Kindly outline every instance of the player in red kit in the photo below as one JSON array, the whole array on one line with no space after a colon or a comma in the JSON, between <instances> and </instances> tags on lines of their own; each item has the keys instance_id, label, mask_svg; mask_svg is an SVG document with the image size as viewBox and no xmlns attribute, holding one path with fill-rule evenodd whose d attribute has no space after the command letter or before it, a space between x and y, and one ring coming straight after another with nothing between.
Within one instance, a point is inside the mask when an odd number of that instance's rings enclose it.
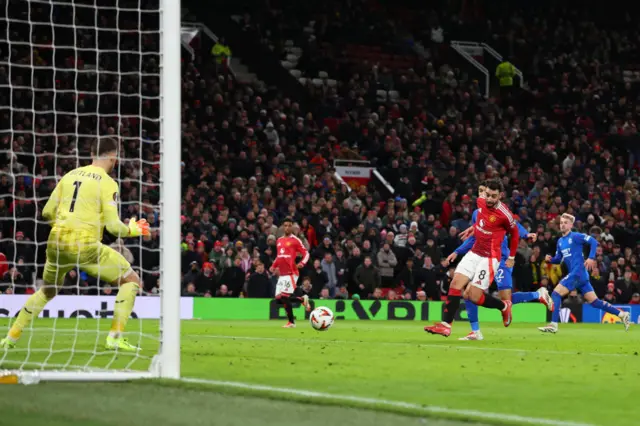
<instances>
[{"instance_id":1,"label":"player in red kit","mask_svg":"<svg viewBox=\"0 0 640 426\"><path fill-rule=\"evenodd\" d=\"M299 275L299 269L303 268L309 259L310 255L299 238L292 233L293 229L293 224L291 218L286 218L283 222L284 236L277 240L276 252L276 258L271 267L270 271L278 276L275 294L275 298L280 301L283 305L287 314L288 322L283 328L295 328L295 321L292 304L295 299L301 301L307 312L310 310L309 300L307 295L298 296L297 286L296 286ZM296 260L299 254L301 258L298 264Z\"/></svg>"},{"instance_id":2,"label":"player in red kit","mask_svg":"<svg viewBox=\"0 0 640 426\"><path fill-rule=\"evenodd\" d=\"M449 291L443 314L443 321L433 326L425 327L425 331L447 337L451 334L451 325L458 310L464 290L464 297L479 306L501 310L505 327L509 326L512 319L511 312L512 304L510 300L503 301L487 293L488 288L493 281L501 259L501 246L506 234L509 234L509 256L506 262L506 267L513 268L515 256L519 241L519 235L515 219L510 211L500 200L503 189L501 181L494 179L486 182L484 197L477 200L478 216L473 232L476 240L470 252L465 255L457 266Z\"/></svg>"}]
</instances>

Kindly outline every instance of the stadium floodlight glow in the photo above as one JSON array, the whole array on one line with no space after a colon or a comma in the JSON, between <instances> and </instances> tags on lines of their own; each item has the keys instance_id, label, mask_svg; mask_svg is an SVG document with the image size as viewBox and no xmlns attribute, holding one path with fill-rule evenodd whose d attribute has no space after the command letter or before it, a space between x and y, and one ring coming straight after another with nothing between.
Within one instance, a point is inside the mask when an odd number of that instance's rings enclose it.
<instances>
[{"instance_id":1,"label":"stadium floodlight glow","mask_svg":"<svg viewBox=\"0 0 640 426\"><path fill-rule=\"evenodd\" d=\"M41 282L47 242L46 224L39 212L47 201L50 190L65 172L89 163L90 153L86 146L98 135L113 134L120 136L122 146L114 177L121 189L120 212L123 220L133 215L153 216L152 233L159 235L158 242L145 246L141 239L132 239L126 243L136 259L134 267L143 280L159 275L159 292L136 298L155 299L141 304L145 311L144 319L132 315L125 333L132 342L141 346L143 351L130 353L106 351L104 345L113 312L114 296L105 296L104 282L88 280L89 286L80 287L80 276L74 278L76 285L64 289L75 294L75 310L63 308L57 298L26 330L14 349L0 350L0 383L36 383L40 381L121 381L143 378L180 378L180 261L180 203L174 202L181 197L181 113L181 47L180 0L74 0L7 0L4 4L6 20L1 36L7 49L0 58L0 95L5 102L0 107L0 182L10 182L10 194L0 193L0 201L16 204L9 210L0 208L0 222L11 223L9 232L0 227L0 247L12 247L6 261L28 275L1 290L0 313L8 319L0 324L0 337L4 337L25 296L15 295ZM160 261L157 269L140 260L145 253Z\"/></svg>"}]
</instances>

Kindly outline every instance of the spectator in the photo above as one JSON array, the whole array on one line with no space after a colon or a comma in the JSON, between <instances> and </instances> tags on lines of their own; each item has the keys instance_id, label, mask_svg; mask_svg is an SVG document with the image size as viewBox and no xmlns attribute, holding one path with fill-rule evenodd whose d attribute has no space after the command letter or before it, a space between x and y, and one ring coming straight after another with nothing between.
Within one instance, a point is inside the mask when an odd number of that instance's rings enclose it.
<instances>
[{"instance_id":1,"label":"spectator","mask_svg":"<svg viewBox=\"0 0 640 426\"><path fill-rule=\"evenodd\" d=\"M383 300L384 298L381 288L375 288L373 292L369 297L370 300Z\"/></svg>"},{"instance_id":2,"label":"spectator","mask_svg":"<svg viewBox=\"0 0 640 426\"><path fill-rule=\"evenodd\" d=\"M196 291L201 294L214 293L216 288L215 272L214 265L209 262L205 262L201 271L198 275L195 282Z\"/></svg>"},{"instance_id":3,"label":"spectator","mask_svg":"<svg viewBox=\"0 0 640 426\"><path fill-rule=\"evenodd\" d=\"M329 288L325 287L320 291L320 294L319 299L324 300L326 300L331 299L330 292Z\"/></svg>"},{"instance_id":4,"label":"spectator","mask_svg":"<svg viewBox=\"0 0 640 426\"><path fill-rule=\"evenodd\" d=\"M564 304L581 304L583 303L583 299L580 293L579 294L576 290L572 290L564 302Z\"/></svg>"},{"instance_id":5,"label":"spectator","mask_svg":"<svg viewBox=\"0 0 640 426\"><path fill-rule=\"evenodd\" d=\"M371 257L366 256L363 263L357 267L354 275L354 279L357 285L357 289L351 293L359 294L362 297L367 297L373 293L374 289L381 287L381 278L380 273L376 267L373 264Z\"/></svg>"},{"instance_id":6,"label":"spectator","mask_svg":"<svg viewBox=\"0 0 640 426\"><path fill-rule=\"evenodd\" d=\"M121 238L117 238L114 243L109 246L118 252L123 255L123 256L129 263L133 263L134 259L133 255L130 250L126 247L125 248L124 242Z\"/></svg>"},{"instance_id":7,"label":"spectator","mask_svg":"<svg viewBox=\"0 0 640 426\"><path fill-rule=\"evenodd\" d=\"M321 262L321 267L322 271L326 274L327 278L327 284L326 286L329 290L331 297L334 297L336 293L336 288L338 284L338 277L337 273L336 266L333 260L333 255L329 253L325 253L323 260Z\"/></svg>"},{"instance_id":8,"label":"spectator","mask_svg":"<svg viewBox=\"0 0 640 426\"><path fill-rule=\"evenodd\" d=\"M198 292L197 292L195 284L191 282L189 282L182 293L183 298L184 297L195 297L202 296L202 294Z\"/></svg>"},{"instance_id":9,"label":"spectator","mask_svg":"<svg viewBox=\"0 0 640 426\"><path fill-rule=\"evenodd\" d=\"M312 287L318 289L325 289L329 281L329 279L326 272L323 271L320 259L314 259L311 271L309 271L308 275L311 281Z\"/></svg>"},{"instance_id":10,"label":"spectator","mask_svg":"<svg viewBox=\"0 0 640 426\"><path fill-rule=\"evenodd\" d=\"M220 278L221 287L219 293L225 296L232 297L238 297L244 286L246 273L241 269L241 259L236 256L232 266L225 269ZM225 288L225 292L222 291L222 284Z\"/></svg>"},{"instance_id":11,"label":"spectator","mask_svg":"<svg viewBox=\"0 0 640 426\"><path fill-rule=\"evenodd\" d=\"M247 282L247 288L246 293L248 298L267 298L272 297L271 282L266 272L264 264L260 262L257 266L256 271L252 273Z\"/></svg>"},{"instance_id":12,"label":"spectator","mask_svg":"<svg viewBox=\"0 0 640 426\"><path fill-rule=\"evenodd\" d=\"M418 287L419 277L419 273L414 267L414 263L413 258L409 258L398 276L398 285L406 291L409 291L413 294Z\"/></svg>"},{"instance_id":13,"label":"spectator","mask_svg":"<svg viewBox=\"0 0 640 426\"><path fill-rule=\"evenodd\" d=\"M339 248L336 252L336 256L332 259L336 269L337 279L337 287L341 288L346 286L346 275L347 271L346 270L347 266L346 264L347 260L344 256L344 251Z\"/></svg>"},{"instance_id":14,"label":"spectator","mask_svg":"<svg viewBox=\"0 0 640 426\"><path fill-rule=\"evenodd\" d=\"M316 289L314 289L311 283L311 281L309 277L303 277L302 280L301 289L303 293L307 295L310 299L315 299L319 298L320 290Z\"/></svg>"},{"instance_id":15,"label":"spectator","mask_svg":"<svg viewBox=\"0 0 640 426\"><path fill-rule=\"evenodd\" d=\"M223 270L223 262L224 256L223 243L220 241L216 241L212 250L209 255L209 261L214 265L214 270L219 272Z\"/></svg>"},{"instance_id":16,"label":"spectator","mask_svg":"<svg viewBox=\"0 0 640 426\"><path fill-rule=\"evenodd\" d=\"M386 300L392 301L399 300L400 298L400 297L394 289L389 289L386 296Z\"/></svg>"},{"instance_id":17,"label":"spectator","mask_svg":"<svg viewBox=\"0 0 640 426\"><path fill-rule=\"evenodd\" d=\"M229 291L226 285L224 284L222 284L216 292L216 297L233 297L233 296Z\"/></svg>"},{"instance_id":18,"label":"spectator","mask_svg":"<svg viewBox=\"0 0 640 426\"><path fill-rule=\"evenodd\" d=\"M393 286L394 282L394 269L398 263L396 256L391 249L389 244L385 243L382 248L377 255L377 264L380 269L381 282L382 287L389 288Z\"/></svg>"}]
</instances>

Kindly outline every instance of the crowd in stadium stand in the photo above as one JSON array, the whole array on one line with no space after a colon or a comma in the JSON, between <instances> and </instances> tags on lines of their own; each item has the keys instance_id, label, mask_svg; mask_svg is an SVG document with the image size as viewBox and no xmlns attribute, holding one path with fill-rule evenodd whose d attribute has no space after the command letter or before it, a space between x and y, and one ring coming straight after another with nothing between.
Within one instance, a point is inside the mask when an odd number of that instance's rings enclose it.
<instances>
[{"instance_id":1,"label":"crowd in stadium stand","mask_svg":"<svg viewBox=\"0 0 640 426\"><path fill-rule=\"evenodd\" d=\"M428 21L437 34L427 59L410 50L400 16L393 22L385 19L384 10L366 9L367 2L323 2L325 9L310 12L301 4L277 12L257 10L244 16L242 25L272 47L275 55L285 55L286 40L293 40L302 50L299 76L312 94L310 103L284 96L281 91L236 82L232 73L218 66L206 52L183 60L183 154L182 247L183 295L213 297L273 297L276 278L269 273L282 219L291 217L312 258L297 283L313 298L353 298L439 300L445 294L454 269L443 261L461 242L457 234L469 226L480 181L499 176L506 187L504 200L525 227L539 236L535 243L521 241L513 277L518 290L551 289L563 275L561 267L545 263L545 254L554 254L560 214L567 212L577 216L576 229L598 238L597 267L591 277L597 296L616 303L640 303L640 139L636 130L640 108L633 55L624 55L624 63L609 62L632 46L632 37L569 18L554 26L540 18L517 18L508 24L496 19L494 38L521 46L555 30L531 64L514 62L531 75L530 88L501 99L485 99L477 83L458 67L446 65L451 54L438 43L439 16ZM0 163L0 253L0 280L3 292L32 292L33 274L40 276L48 227L35 220L58 175L76 165L75 153L86 153L86 140L75 141L73 135L53 137L52 133L91 133L92 129L122 134L128 160L120 170L123 218L134 214L158 224L157 128L129 111L132 119L73 122L72 109L60 112L76 101L89 111L96 111L91 94L78 100L70 93L56 95L60 110L35 115L3 109ZM141 272L145 295L159 292L159 235L157 231L139 241L106 241L127 255ZM387 195L373 186L349 188L334 177L332 166L335 158L367 158L385 177L396 192ZM111 289L74 270L65 278L64 294L110 294ZM388 61L389 67L363 60L353 64L344 44L366 45L370 56ZM43 74L38 85L72 89L73 79ZM133 79L125 90L157 96L157 80L139 87ZM9 105L6 61L0 68L1 104ZM561 42L568 35L585 40L583 46L569 53ZM19 104L19 68L12 66L14 108ZM37 103L52 104L52 91L33 91ZM596 31L597 47L581 36L581 31ZM119 106L106 102L102 115L116 114ZM316 21L313 37L304 30L309 19ZM11 60L15 63L30 51L17 50ZM157 62L145 60L149 72L156 70ZM328 74L317 84L313 82L320 70ZM104 87L110 87L115 77L105 76ZM144 110L154 112L155 99ZM21 85L31 84L25 72ZM56 159L54 152L70 155Z\"/></svg>"}]
</instances>

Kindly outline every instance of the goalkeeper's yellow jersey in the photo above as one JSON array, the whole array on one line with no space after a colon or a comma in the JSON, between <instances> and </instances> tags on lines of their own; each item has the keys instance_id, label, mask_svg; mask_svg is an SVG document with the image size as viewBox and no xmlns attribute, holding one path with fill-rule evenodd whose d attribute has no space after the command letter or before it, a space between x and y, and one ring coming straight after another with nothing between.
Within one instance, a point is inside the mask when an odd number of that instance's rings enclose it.
<instances>
[{"instance_id":1,"label":"goalkeeper's yellow jersey","mask_svg":"<svg viewBox=\"0 0 640 426\"><path fill-rule=\"evenodd\" d=\"M94 166L86 166L72 170L63 177L55 188L43 210L43 217L51 223L52 231L60 236L76 236L84 239L101 240L105 226L111 234L117 236L128 236L129 228L120 220L118 212L119 190L117 183L111 178L103 168Z\"/></svg>"}]
</instances>

